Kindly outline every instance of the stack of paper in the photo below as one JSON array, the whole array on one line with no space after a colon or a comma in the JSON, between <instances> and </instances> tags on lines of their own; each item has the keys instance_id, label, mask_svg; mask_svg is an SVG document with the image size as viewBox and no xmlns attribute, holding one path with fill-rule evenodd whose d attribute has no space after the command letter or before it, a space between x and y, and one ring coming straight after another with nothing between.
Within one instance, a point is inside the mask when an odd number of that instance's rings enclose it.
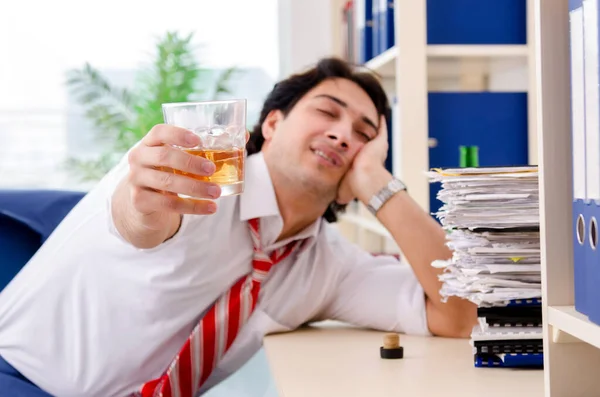
<instances>
[{"instance_id":1,"label":"stack of paper","mask_svg":"<svg viewBox=\"0 0 600 397\"><path fill-rule=\"evenodd\" d=\"M480 306L506 305L510 300L517 299L539 298L541 294L539 231L484 231L455 229L448 232L448 245L453 251L453 258L449 261L437 261L432 264L436 267L444 268L445 272L439 277L443 282L441 293L444 298L455 295L470 300Z\"/></svg>"},{"instance_id":2,"label":"stack of paper","mask_svg":"<svg viewBox=\"0 0 600 397\"><path fill-rule=\"evenodd\" d=\"M536 355L536 364L541 364L541 334L537 329L541 324L541 310L531 314L532 308L539 309L541 296L538 175L537 166L514 167L435 169L428 173L431 182L441 182L441 189L436 197L444 203L436 215L447 232L448 246L453 250L453 257L446 261L435 261L432 266L443 269L440 279L442 283L441 294L444 300L454 296L470 300L479 307L480 324L473 330L471 343L474 349L475 364L479 366L514 366L519 360L514 358L527 356L527 365L531 365L531 355ZM510 342L497 342L506 339L509 334L514 340ZM511 360L509 365L506 360L507 353ZM496 332L490 332L490 328L497 328Z\"/></svg>"}]
</instances>

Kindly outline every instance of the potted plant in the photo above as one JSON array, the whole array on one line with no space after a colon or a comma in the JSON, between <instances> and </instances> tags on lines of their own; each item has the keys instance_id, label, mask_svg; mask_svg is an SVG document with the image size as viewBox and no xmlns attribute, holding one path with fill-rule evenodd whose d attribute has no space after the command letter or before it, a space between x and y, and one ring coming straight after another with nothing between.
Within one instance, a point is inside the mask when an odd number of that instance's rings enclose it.
<instances>
[{"instance_id":1,"label":"potted plant","mask_svg":"<svg viewBox=\"0 0 600 397\"><path fill-rule=\"evenodd\" d=\"M214 71L205 68L201 68L196 58L196 50L192 42L193 33L183 36L176 32L168 32L156 42L154 59L148 67L137 72L134 87L130 89L113 86L102 73L87 62L82 68L67 71L67 86L84 109L86 118L92 122L97 138L103 142L105 149L93 159L85 159L72 157L67 160L67 167L83 182L95 181L102 178L117 162L129 148L137 142L155 125L164 122L161 107L163 103L213 99L230 92L228 84L236 69L230 67L214 79Z\"/></svg>"}]
</instances>

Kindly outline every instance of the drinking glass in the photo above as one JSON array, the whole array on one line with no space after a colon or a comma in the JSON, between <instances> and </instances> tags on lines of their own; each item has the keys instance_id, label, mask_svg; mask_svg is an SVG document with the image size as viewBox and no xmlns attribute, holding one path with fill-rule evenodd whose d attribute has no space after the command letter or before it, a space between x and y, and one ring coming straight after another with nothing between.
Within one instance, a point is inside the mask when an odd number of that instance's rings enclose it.
<instances>
[{"instance_id":1,"label":"drinking glass","mask_svg":"<svg viewBox=\"0 0 600 397\"><path fill-rule=\"evenodd\" d=\"M212 176L199 176L176 170L172 171L178 174L189 176L198 180L215 183L221 186L222 196L241 194L244 189L244 168L246 133L246 100L242 99L226 100L200 102L168 103L162 105L164 119L165 123L190 130L200 137L200 144L193 148L179 148L195 156L200 156L213 162L217 168Z\"/></svg>"}]
</instances>

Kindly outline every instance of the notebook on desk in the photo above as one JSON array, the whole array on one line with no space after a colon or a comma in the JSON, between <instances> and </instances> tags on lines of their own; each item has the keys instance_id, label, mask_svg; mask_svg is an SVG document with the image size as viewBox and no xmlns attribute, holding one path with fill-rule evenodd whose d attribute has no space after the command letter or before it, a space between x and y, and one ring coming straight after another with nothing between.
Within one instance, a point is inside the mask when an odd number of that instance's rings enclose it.
<instances>
[{"instance_id":1,"label":"notebook on desk","mask_svg":"<svg viewBox=\"0 0 600 397\"><path fill-rule=\"evenodd\" d=\"M478 307L477 312L478 318L483 319L488 326L495 327L503 326L506 327L542 327L542 318L541 305L519 305L517 306L493 307Z\"/></svg>"},{"instance_id":2,"label":"notebook on desk","mask_svg":"<svg viewBox=\"0 0 600 397\"><path fill-rule=\"evenodd\" d=\"M539 369L543 368L543 354L533 353L535 354L517 353L515 354L476 354L474 357L474 361L475 367L490 367L513 368L530 368Z\"/></svg>"}]
</instances>

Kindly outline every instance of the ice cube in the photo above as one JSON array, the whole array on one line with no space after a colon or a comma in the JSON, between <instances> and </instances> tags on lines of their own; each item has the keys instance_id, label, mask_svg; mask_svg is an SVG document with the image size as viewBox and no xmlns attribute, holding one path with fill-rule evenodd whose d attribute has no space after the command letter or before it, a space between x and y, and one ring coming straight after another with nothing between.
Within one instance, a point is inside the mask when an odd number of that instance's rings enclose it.
<instances>
[{"instance_id":1,"label":"ice cube","mask_svg":"<svg viewBox=\"0 0 600 397\"><path fill-rule=\"evenodd\" d=\"M219 126L215 126L204 128L200 128L195 130L196 134L200 136L202 142L202 146L207 149L226 149L231 148L233 143L231 137L227 131L226 127L217 125Z\"/></svg>"}]
</instances>

